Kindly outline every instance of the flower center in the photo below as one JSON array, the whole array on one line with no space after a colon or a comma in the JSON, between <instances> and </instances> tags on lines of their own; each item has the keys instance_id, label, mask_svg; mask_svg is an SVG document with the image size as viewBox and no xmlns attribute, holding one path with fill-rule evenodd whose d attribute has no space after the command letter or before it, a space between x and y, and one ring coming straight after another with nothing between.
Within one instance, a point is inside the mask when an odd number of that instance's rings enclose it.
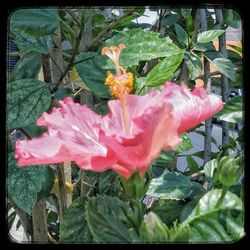
<instances>
[{"instance_id":1,"label":"flower center","mask_svg":"<svg viewBox=\"0 0 250 250\"><path fill-rule=\"evenodd\" d=\"M113 96L121 100L122 110L123 119L124 123L125 131L128 135L130 132L130 128L131 128L128 110L127 106L126 95L130 93L133 89L133 85L134 79L133 74L130 72L126 72L126 71L121 65L120 67L119 61L121 50L126 47L125 46L124 44L119 44L119 47L111 46L110 48L106 47L105 46L102 50L102 55L106 55L107 56L111 59L115 66L116 72L117 73L113 74L109 71L107 72L107 76L105 82L105 86L106 84L109 88Z\"/></svg>"}]
</instances>

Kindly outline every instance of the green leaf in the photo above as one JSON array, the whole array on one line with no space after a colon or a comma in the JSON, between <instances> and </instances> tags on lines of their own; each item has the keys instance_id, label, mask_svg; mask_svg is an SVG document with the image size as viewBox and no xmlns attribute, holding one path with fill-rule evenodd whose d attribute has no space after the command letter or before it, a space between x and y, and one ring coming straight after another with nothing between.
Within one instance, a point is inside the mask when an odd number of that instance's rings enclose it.
<instances>
[{"instance_id":1,"label":"green leaf","mask_svg":"<svg viewBox=\"0 0 250 250\"><path fill-rule=\"evenodd\" d=\"M198 34L197 41L199 43L207 43L214 40L215 39L225 32L225 30L221 30L217 29L219 30L209 30Z\"/></svg>"},{"instance_id":2,"label":"green leaf","mask_svg":"<svg viewBox=\"0 0 250 250\"><path fill-rule=\"evenodd\" d=\"M17 45L20 51L25 52L34 51L38 53L48 54L51 51L52 47L52 38L50 35L46 36L37 37L29 35L23 32L13 31L13 34L15 42Z\"/></svg>"},{"instance_id":3,"label":"green leaf","mask_svg":"<svg viewBox=\"0 0 250 250\"><path fill-rule=\"evenodd\" d=\"M112 196L117 196L121 195L121 186L119 180L119 176L114 172L110 170L109 170L102 173L100 173L99 177L98 186L99 192L100 194L104 194Z\"/></svg>"},{"instance_id":4,"label":"green leaf","mask_svg":"<svg viewBox=\"0 0 250 250\"><path fill-rule=\"evenodd\" d=\"M198 164L197 163L192 157L188 155L187 157L186 155L186 159L187 161L188 167L191 173L196 173L200 169Z\"/></svg>"},{"instance_id":5,"label":"green leaf","mask_svg":"<svg viewBox=\"0 0 250 250\"><path fill-rule=\"evenodd\" d=\"M215 50L215 48L212 42L208 42L210 43L198 44L200 43L196 44L195 45L193 48L193 50L204 52L206 51L213 50L211 51Z\"/></svg>"},{"instance_id":6,"label":"green leaf","mask_svg":"<svg viewBox=\"0 0 250 250\"><path fill-rule=\"evenodd\" d=\"M134 65L138 65L139 61L147 61L155 58L170 57L181 53L183 51L175 45L171 43L166 42L165 38L159 38L159 33L154 32L150 31L146 31L139 29L131 29L124 31L120 32L104 43L103 47L110 46L114 45L117 46L122 43L125 44L126 48L122 50L120 58L120 64L124 67L129 67ZM110 69L114 67L109 59L107 64L103 66L107 68L105 69Z\"/></svg>"},{"instance_id":7,"label":"green leaf","mask_svg":"<svg viewBox=\"0 0 250 250\"><path fill-rule=\"evenodd\" d=\"M32 79L23 79L15 81L8 83L7 102L7 115L8 113L7 122L9 129L13 128L17 128L26 126L36 121L39 116L50 107L51 100L51 96L49 88L49 85L41 81Z\"/></svg>"},{"instance_id":8,"label":"green leaf","mask_svg":"<svg viewBox=\"0 0 250 250\"><path fill-rule=\"evenodd\" d=\"M229 46L237 51L242 54L243 52L243 51L242 47L237 46L235 45L227 44L227 46Z\"/></svg>"},{"instance_id":9,"label":"green leaf","mask_svg":"<svg viewBox=\"0 0 250 250\"><path fill-rule=\"evenodd\" d=\"M184 54L182 51L181 53L168 56L167 56L151 70L148 74L145 79L145 83L146 85L151 87L160 85L164 82L172 79L174 73L177 69L182 61L184 56Z\"/></svg>"},{"instance_id":10,"label":"green leaf","mask_svg":"<svg viewBox=\"0 0 250 250\"><path fill-rule=\"evenodd\" d=\"M165 26L169 26L172 25L177 22L179 18L177 14L168 14L168 15L163 17L161 23L161 25Z\"/></svg>"},{"instance_id":11,"label":"green leaf","mask_svg":"<svg viewBox=\"0 0 250 250\"><path fill-rule=\"evenodd\" d=\"M205 164L204 168L205 174L208 178L213 179L215 169L217 168L217 159L214 159L209 161Z\"/></svg>"},{"instance_id":12,"label":"green leaf","mask_svg":"<svg viewBox=\"0 0 250 250\"><path fill-rule=\"evenodd\" d=\"M169 151L170 152L162 152L156 161L154 165L159 166L165 166L170 163L174 161L175 159L176 161L176 158L173 152Z\"/></svg>"},{"instance_id":13,"label":"green leaf","mask_svg":"<svg viewBox=\"0 0 250 250\"><path fill-rule=\"evenodd\" d=\"M168 242L169 236L169 230L168 228L155 213L151 212L150 212L144 216L144 219L141 225L140 230L140 236L141 240L145 243L153 243Z\"/></svg>"},{"instance_id":14,"label":"green leaf","mask_svg":"<svg viewBox=\"0 0 250 250\"><path fill-rule=\"evenodd\" d=\"M80 76L83 81L87 86L90 89L97 95L101 97L111 98L111 95L108 88L104 83L106 78L107 70L103 67L107 64L108 60L106 57L95 54L97 53L91 52L81 52L76 58L77 61L81 61L80 63L76 64L76 69Z\"/></svg>"},{"instance_id":15,"label":"green leaf","mask_svg":"<svg viewBox=\"0 0 250 250\"><path fill-rule=\"evenodd\" d=\"M138 240L138 236L136 232L135 228L138 228L141 223L143 216L137 207L130 208L129 203L120 200L114 197L105 196L90 197L86 205L86 217L88 224L90 230L96 242L105 243L127 243L135 241L133 240Z\"/></svg>"},{"instance_id":16,"label":"green leaf","mask_svg":"<svg viewBox=\"0 0 250 250\"><path fill-rule=\"evenodd\" d=\"M227 102L224 107L220 112L215 115L215 117L221 120L234 123L237 123L243 119L243 111L242 96L237 96L235 97L234 97Z\"/></svg>"},{"instance_id":17,"label":"green leaf","mask_svg":"<svg viewBox=\"0 0 250 250\"><path fill-rule=\"evenodd\" d=\"M175 28L175 31L177 35L178 41L185 44L187 47L189 43L189 38L187 33L183 28L183 27L176 23L174 24Z\"/></svg>"},{"instance_id":18,"label":"green leaf","mask_svg":"<svg viewBox=\"0 0 250 250\"><path fill-rule=\"evenodd\" d=\"M212 51L208 51L204 53L204 55L215 68L221 73L232 80L233 81L235 81L236 78L236 74L233 63L228 59L224 58L220 53Z\"/></svg>"},{"instance_id":19,"label":"green leaf","mask_svg":"<svg viewBox=\"0 0 250 250\"><path fill-rule=\"evenodd\" d=\"M19 32L22 31L29 35L34 36L43 36L51 34L56 30L59 24L60 20L58 15L58 11L55 9L45 9L42 8L38 9L19 9L14 12L11 17L10 21L10 25L11 29L15 29L19 31Z\"/></svg>"},{"instance_id":20,"label":"green leaf","mask_svg":"<svg viewBox=\"0 0 250 250\"><path fill-rule=\"evenodd\" d=\"M159 216L162 221L169 226L171 226L173 222L174 221L179 218L185 204L185 203L179 201L171 200L158 200L160 201L156 202L155 201L156 205L153 204L151 208L151 209L155 214Z\"/></svg>"},{"instance_id":21,"label":"green leaf","mask_svg":"<svg viewBox=\"0 0 250 250\"><path fill-rule=\"evenodd\" d=\"M41 54L31 51L23 56L17 63L13 71L11 72L10 81L12 81L29 78L36 79L41 68Z\"/></svg>"},{"instance_id":22,"label":"green leaf","mask_svg":"<svg viewBox=\"0 0 250 250\"><path fill-rule=\"evenodd\" d=\"M167 172L165 171L160 177L152 179L147 192L146 195L157 197L163 199L177 200L181 200L187 198L192 192L192 183L189 178L180 173L176 172Z\"/></svg>"},{"instance_id":23,"label":"green leaf","mask_svg":"<svg viewBox=\"0 0 250 250\"><path fill-rule=\"evenodd\" d=\"M192 9L186 8L185 9L183 8L182 7L181 12L182 16L186 19L187 18L191 15Z\"/></svg>"},{"instance_id":24,"label":"green leaf","mask_svg":"<svg viewBox=\"0 0 250 250\"><path fill-rule=\"evenodd\" d=\"M55 98L58 100L62 100L67 97L72 95L72 89L70 88L61 88L57 90L55 94Z\"/></svg>"},{"instance_id":25,"label":"green leaf","mask_svg":"<svg viewBox=\"0 0 250 250\"><path fill-rule=\"evenodd\" d=\"M63 221L60 226L60 238L59 242L62 243L92 243L93 241L93 237L88 227L87 221L86 220L86 216L85 205L87 200L86 197L78 197L80 198L75 199L71 205L64 214Z\"/></svg>"},{"instance_id":26,"label":"green leaf","mask_svg":"<svg viewBox=\"0 0 250 250\"><path fill-rule=\"evenodd\" d=\"M29 124L28 126L22 127L22 130L26 133L31 137L37 137L41 135L46 131L47 131L47 128L42 126L38 126L34 124Z\"/></svg>"},{"instance_id":27,"label":"green leaf","mask_svg":"<svg viewBox=\"0 0 250 250\"><path fill-rule=\"evenodd\" d=\"M131 29L131 30L119 32L104 43L103 47L110 46L117 46L122 43L126 44L126 48L122 50L120 58L120 64L124 67L131 67L139 64L140 61L145 61L157 58L167 57L169 59L162 62L154 70L151 74L152 75L150 80L153 80L155 84L161 84L161 82L170 78L178 66L183 52L176 46L174 44L168 43L162 38L158 38L159 33L153 32L147 32L140 29ZM76 64L76 68L81 78L86 85L90 89L99 96L107 98L111 98L111 96L108 87L104 84L108 70L114 70L114 66L111 60L106 56L100 54L101 47L99 53L87 52L80 53L76 58L79 63ZM164 72L158 72L163 70L164 67Z\"/></svg>"},{"instance_id":28,"label":"green leaf","mask_svg":"<svg viewBox=\"0 0 250 250\"><path fill-rule=\"evenodd\" d=\"M45 168L44 173L44 179L42 185L41 191L37 194L37 200L48 197L54 185L54 182L55 176L54 172L52 168L48 166L48 167Z\"/></svg>"},{"instance_id":29,"label":"green leaf","mask_svg":"<svg viewBox=\"0 0 250 250\"><path fill-rule=\"evenodd\" d=\"M211 243L218 242L229 242L237 240L241 238L244 234L242 213L243 209L243 205L241 199L234 194L228 191L224 197L220 206L217 208L217 203L221 196L222 190L218 189L214 189L206 193L199 201L196 206L186 220L182 223L183 225L188 224L190 229L189 242L207 242Z\"/></svg>"},{"instance_id":30,"label":"green leaf","mask_svg":"<svg viewBox=\"0 0 250 250\"><path fill-rule=\"evenodd\" d=\"M194 80L194 79L202 74L202 66L200 58L194 53L192 52L185 52L185 61L192 79Z\"/></svg>"},{"instance_id":31,"label":"green leaf","mask_svg":"<svg viewBox=\"0 0 250 250\"><path fill-rule=\"evenodd\" d=\"M193 147L192 142L188 135L188 133L184 133L179 136L183 139L182 140L181 144L173 149L173 151L178 152L187 151L192 149Z\"/></svg>"},{"instance_id":32,"label":"green leaf","mask_svg":"<svg viewBox=\"0 0 250 250\"><path fill-rule=\"evenodd\" d=\"M30 214L33 207L37 200L38 193L42 190L43 184L45 181L46 171L48 171L44 165L39 166L19 167L17 165L16 160L12 154L8 154L8 177L7 181L8 185L8 192L12 199L16 204L20 208L29 214Z\"/></svg>"}]
</instances>

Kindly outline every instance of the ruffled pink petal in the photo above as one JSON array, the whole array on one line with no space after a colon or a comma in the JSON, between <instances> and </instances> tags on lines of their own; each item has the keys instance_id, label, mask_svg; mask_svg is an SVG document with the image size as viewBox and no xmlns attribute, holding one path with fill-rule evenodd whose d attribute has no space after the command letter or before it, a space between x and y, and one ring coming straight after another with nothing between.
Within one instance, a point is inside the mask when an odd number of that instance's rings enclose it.
<instances>
[{"instance_id":1,"label":"ruffled pink petal","mask_svg":"<svg viewBox=\"0 0 250 250\"><path fill-rule=\"evenodd\" d=\"M119 170L123 165L127 170L123 175L124 169L119 173L127 178L136 171L139 171L141 175L143 175L153 160L159 156L161 150L169 150L178 145L181 141L177 133L177 128L175 123L171 114L172 109L171 105L157 102L160 92L155 91L148 95L147 94L148 100L145 96L139 97L141 96L127 95L127 101L128 107L131 112L129 112L132 126L130 135L126 135L121 125L122 121L122 117L120 117L120 123L112 123L115 117L117 118L122 113L120 100L113 101L109 104L113 111L106 117L105 124L107 129L107 124L113 129L111 130L104 129L100 135L100 141L115 152L118 158ZM118 172L116 164L116 171Z\"/></svg>"},{"instance_id":2,"label":"ruffled pink petal","mask_svg":"<svg viewBox=\"0 0 250 250\"><path fill-rule=\"evenodd\" d=\"M208 94L204 87L199 87L191 91L186 87L182 87L172 82L168 82L164 84L162 91L164 102L173 105L173 111L172 113L178 127L178 133L180 134L196 126L201 122L207 119L215 114L220 111L223 107L223 103L220 96L213 94Z\"/></svg>"},{"instance_id":3,"label":"ruffled pink petal","mask_svg":"<svg viewBox=\"0 0 250 250\"><path fill-rule=\"evenodd\" d=\"M73 102L72 98L67 98L60 102L60 108L54 108L50 114L45 113L37 120L37 125L47 126L49 131L39 138L35 138L25 141L20 141L16 143L16 155L19 165L46 164L57 163L67 161L72 161L77 163L80 168L95 171L91 164L92 157L100 156L104 158L107 156L108 150L105 146L100 143L98 138L99 134L99 129L101 122L101 117L86 107ZM102 170L106 170L108 166L103 166ZM101 167L99 167L97 171L101 171ZM111 163L114 163L113 158Z\"/></svg>"}]
</instances>

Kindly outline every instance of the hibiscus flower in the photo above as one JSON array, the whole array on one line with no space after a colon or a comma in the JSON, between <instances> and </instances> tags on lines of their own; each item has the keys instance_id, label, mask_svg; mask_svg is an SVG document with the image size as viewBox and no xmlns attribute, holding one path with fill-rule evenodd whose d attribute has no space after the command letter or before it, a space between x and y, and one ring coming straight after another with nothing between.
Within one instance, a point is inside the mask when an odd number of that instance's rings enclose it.
<instances>
[{"instance_id":1,"label":"hibiscus flower","mask_svg":"<svg viewBox=\"0 0 250 250\"><path fill-rule=\"evenodd\" d=\"M120 50L125 47L123 45L118 48L113 46L109 49L103 48L103 54L109 55L116 65L116 75L108 72L106 82L112 92L117 99L108 101L109 113L104 116L98 115L86 106L75 103L71 97L67 97L63 101L59 101L60 108L54 108L50 114L44 113L38 120L36 124L40 126L48 126L48 132L44 133L41 137L16 143L16 156L19 166L59 163L66 161L75 162L81 169L99 172L112 169L122 176L127 179L134 173L138 171L142 177L151 164L160 154L162 150L167 151L172 149L181 143L180 134L194 127L222 109L223 105L220 97L213 94L208 94L204 87L195 88L192 92L187 88L172 82L165 83L161 90L153 89L147 94L143 96L131 94L133 78L132 74L127 72L120 66L116 57L120 55Z\"/></svg>"}]
</instances>

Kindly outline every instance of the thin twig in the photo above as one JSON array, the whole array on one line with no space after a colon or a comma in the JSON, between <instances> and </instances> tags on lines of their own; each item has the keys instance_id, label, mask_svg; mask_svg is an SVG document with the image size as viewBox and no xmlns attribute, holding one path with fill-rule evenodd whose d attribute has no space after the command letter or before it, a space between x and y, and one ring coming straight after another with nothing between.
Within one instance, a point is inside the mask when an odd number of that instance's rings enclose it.
<instances>
[{"instance_id":1,"label":"thin twig","mask_svg":"<svg viewBox=\"0 0 250 250\"><path fill-rule=\"evenodd\" d=\"M204 172L206 171L203 170L199 171L195 173L188 177L191 179L191 180L199 178L199 177L204 175L206 173Z\"/></svg>"},{"instance_id":2,"label":"thin twig","mask_svg":"<svg viewBox=\"0 0 250 250\"><path fill-rule=\"evenodd\" d=\"M127 17L133 13L138 7L134 7L134 8L130 10L125 14L109 24L102 32L100 32L98 36L94 39L93 40L90 45L90 48L93 48L100 39L101 38L107 33L105 32L107 32L120 22Z\"/></svg>"},{"instance_id":3,"label":"thin twig","mask_svg":"<svg viewBox=\"0 0 250 250\"><path fill-rule=\"evenodd\" d=\"M79 32L76 42L72 55L70 61L65 70L61 75L59 79L59 82L56 88L56 91L59 86L61 82L69 70L72 66L74 62L76 54L78 50L80 44L81 38L83 34L84 28L84 24L82 24L82 25Z\"/></svg>"}]
</instances>

